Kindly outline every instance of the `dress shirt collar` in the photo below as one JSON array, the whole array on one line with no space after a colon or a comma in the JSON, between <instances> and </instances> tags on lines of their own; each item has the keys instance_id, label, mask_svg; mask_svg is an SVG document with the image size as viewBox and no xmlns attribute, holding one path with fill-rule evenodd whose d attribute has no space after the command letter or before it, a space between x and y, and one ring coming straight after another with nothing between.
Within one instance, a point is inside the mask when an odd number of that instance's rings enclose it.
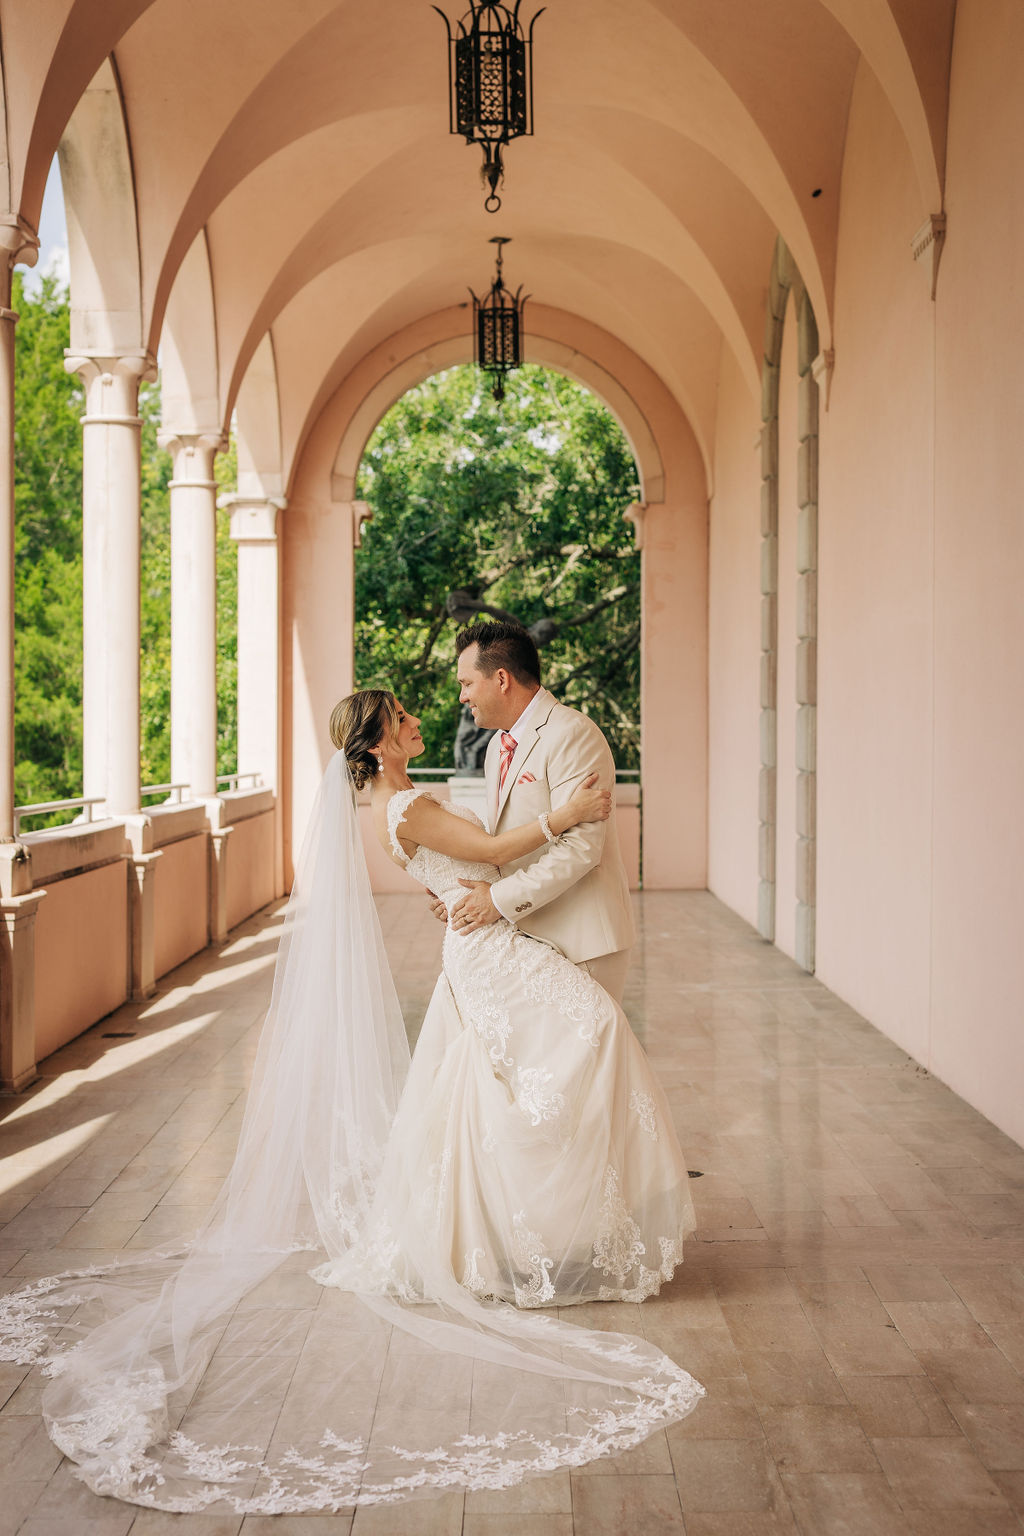
<instances>
[{"instance_id":1,"label":"dress shirt collar","mask_svg":"<svg viewBox=\"0 0 1024 1536\"><path fill-rule=\"evenodd\" d=\"M508 732L516 741L518 746L522 734L530 719L542 700L550 700L552 696L542 686L531 699L517 720Z\"/></svg>"}]
</instances>

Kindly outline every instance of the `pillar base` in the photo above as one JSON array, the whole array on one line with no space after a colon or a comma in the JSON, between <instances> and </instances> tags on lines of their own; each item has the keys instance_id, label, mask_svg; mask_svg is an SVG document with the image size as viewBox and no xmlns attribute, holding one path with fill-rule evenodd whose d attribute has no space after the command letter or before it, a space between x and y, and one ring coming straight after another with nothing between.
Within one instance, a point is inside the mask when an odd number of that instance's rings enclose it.
<instances>
[{"instance_id":1,"label":"pillar base","mask_svg":"<svg viewBox=\"0 0 1024 1536\"><path fill-rule=\"evenodd\" d=\"M7 1094L20 1092L37 1078L34 1007L34 928L36 913L47 892L39 891L0 900L0 1085Z\"/></svg>"},{"instance_id":2,"label":"pillar base","mask_svg":"<svg viewBox=\"0 0 1024 1536\"><path fill-rule=\"evenodd\" d=\"M209 943L217 947L226 943L228 936L227 914L228 880L228 861L229 841L233 826L211 828L210 837L209 876Z\"/></svg>"},{"instance_id":3,"label":"pillar base","mask_svg":"<svg viewBox=\"0 0 1024 1536\"><path fill-rule=\"evenodd\" d=\"M155 965L155 942L154 881L156 864L163 855L159 851L132 855L130 859L131 875L129 898L130 913L129 980L130 997L134 1000L143 999L152 995L156 990Z\"/></svg>"}]
</instances>

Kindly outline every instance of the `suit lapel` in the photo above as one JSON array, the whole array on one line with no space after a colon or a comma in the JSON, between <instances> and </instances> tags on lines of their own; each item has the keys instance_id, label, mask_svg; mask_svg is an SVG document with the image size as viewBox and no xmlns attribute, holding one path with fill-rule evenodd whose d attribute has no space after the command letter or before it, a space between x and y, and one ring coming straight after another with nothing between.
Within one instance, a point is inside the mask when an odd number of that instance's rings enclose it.
<instances>
[{"instance_id":1,"label":"suit lapel","mask_svg":"<svg viewBox=\"0 0 1024 1536\"><path fill-rule=\"evenodd\" d=\"M516 752L505 781L504 787L500 790L495 821L494 825L496 829L512 789L525 769L527 760L537 742L540 731L547 720L556 701L553 697L539 703L518 740ZM495 784L498 779L497 754L495 760Z\"/></svg>"},{"instance_id":2,"label":"suit lapel","mask_svg":"<svg viewBox=\"0 0 1024 1536\"><path fill-rule=\"evenodd\" d=\"M484 770L488 817L490 821L490 829L492 833L496 830L497 818L498 767L500 753L499 734L495 733L488 744L485 756Z\"/></svg>"}]
</instances>

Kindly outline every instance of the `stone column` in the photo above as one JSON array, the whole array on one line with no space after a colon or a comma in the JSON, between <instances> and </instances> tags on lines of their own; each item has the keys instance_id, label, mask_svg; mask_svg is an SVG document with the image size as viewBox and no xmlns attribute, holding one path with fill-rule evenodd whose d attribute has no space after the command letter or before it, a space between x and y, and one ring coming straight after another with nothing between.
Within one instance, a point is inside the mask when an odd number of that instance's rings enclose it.
<instances>
[{"instance_id":1,"label":"stone column","mask_svg":"<svg viewBox=\"0 0 1024 1536\"><path fill-rule=\"evenodd\" d=\"M818 467L819 418L819 382L826 365L818 351L818 333L810 302L805 292L798 311L798 494L796 614L797 624L796 685L796 828L797 832L795 958L809 973L815 971L816 957L817 640L818 586L817 569L819 480Z\"/></svg>"},{"instance_id":2,"label":"stone column","mask_svg":"<svg viewBox=\"0 0 1024 1536\"><path fill-rule=\"evenodd\" d=\"M789 252L779 237L774 254L765 317L765 333L762 366L761 436L760 573L761 610L759 819L758 838L758 932L774 943L776 923L777 744L778 740L778 603L779 581L778 542L779 504L779 381L785 312L795 272Z\"/></svg>"},{"instance_id":3,"label":"stone column","mask_svg":"<svg viewBox=\"0 0 1024 1536\"><path fill-rule=\"evenodd\" d=\"M287 504L284 498L234 495L223 498L221 504L231 510L230 532L238 552L237 625L237 771L257 773L275 794L274 859L274 889L279 893L285 890L280 790L281 782L281 670L282 626L280 540L280 514ZM226 889L226 864L228 848L226 840L211 849L211 932L216 933L226 920L221 892Z\"/></svg>"},{"instance_id":4,"label":"stone column","mask_svg":"<svg viewBox=\"0 0 1024 1536\"><path fill-rule=\"evenodd\" d=\"M280 606L279 515L287 503L281 498L256 498L234 495L223 498L221 504L231 509L230 533L238 548L238 608L237 675L238 771L260 773L266 786L279 790L280 640Z\"/></svg>"},{"instance_id":5,"label":"stone column","mask_svg":"<svg viewBox=\"0 0 1024 1536\"><path fill-rule=\"evenodd\" d=\"M30 1084L37 1077L34 1010L34 930L37 911L46 894L43 890L4 898L0 905L0 1017L4 1026L0 1032L0 1085L4 1090L18 1092Z\"/></svg>"},{"instance_id":6,"label":"stone column","mask_svg":"<svg viewBox=\"0 0 1024 1536\"><path fill-rule=\"evenodd\" d=\"M156 378L156 362L150 353L140 350L114 356L68 352L64 363L69 372L78 373L86 389L86 408L83 423L83 635L84 795L103 797L108 815L131 817L139 814L140 484L140 419L137 413L139 381Z\"/></svg>"},{"instance_id":7,"label":"stone column","mask_svg":"<svg viewBox=\"0 0 1024 1536\"><path fill-rule=\"evenodd\" d=\"M154 908L156 867L163 854L159 852L136 853L130 858L131 871L129 893L130 942L129 947L129 992L132 999L146 998L156 990L155 960L155 919Z\"/></svg>"},{"instance_id":8,"label":"stone column","mask_svg":"<svg viewBox=\"0 0 1024 1536\"><path fill-rule=\"evenodd\" d=\"M216 637L216 483L213 477L214 458L224 442L219 431L187 433L169 430L161 434L159 443L173 454L173 477L170 484L171 566L171 779L189 785L192 799L211 799L216 796L217 736Z\"/></svg>"}]
</instances>

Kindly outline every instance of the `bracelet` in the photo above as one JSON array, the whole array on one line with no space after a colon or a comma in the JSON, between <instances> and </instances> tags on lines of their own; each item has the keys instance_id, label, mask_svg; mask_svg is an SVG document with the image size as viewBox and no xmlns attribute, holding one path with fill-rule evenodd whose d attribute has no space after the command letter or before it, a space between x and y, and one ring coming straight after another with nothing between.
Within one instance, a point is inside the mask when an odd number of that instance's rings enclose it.
<instances>
[{"instance_id":1,"label":"bracelet","mask_svg":"<svg viewBox=\"0 0 1024 1536\"><path fill-rule=\"evenodd\" d=\"M538 817L540 827L545 839L549 843L556 843L559 839L559 835L552 832L550 825L548 813L541 813Z\"/></svg>"}]
</instances>

